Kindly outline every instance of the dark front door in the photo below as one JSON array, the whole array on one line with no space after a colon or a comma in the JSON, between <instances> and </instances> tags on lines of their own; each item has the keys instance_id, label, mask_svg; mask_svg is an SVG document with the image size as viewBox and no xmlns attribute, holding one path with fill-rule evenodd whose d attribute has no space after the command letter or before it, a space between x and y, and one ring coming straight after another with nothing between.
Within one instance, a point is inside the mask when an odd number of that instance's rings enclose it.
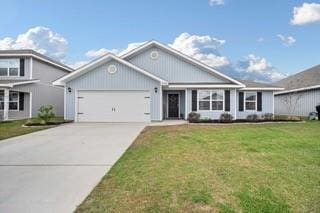
<instances>
[{"instance_id":1,"label":"dark front door","mask_svg":"<svg viewBox=\"0 0 320 213\"><path fill-rule=\"evenodd\" d=\"M168 94L168 117L171 118L178 118L179 116L179 95L177 94Z\"/></svg>"}]
</instances>

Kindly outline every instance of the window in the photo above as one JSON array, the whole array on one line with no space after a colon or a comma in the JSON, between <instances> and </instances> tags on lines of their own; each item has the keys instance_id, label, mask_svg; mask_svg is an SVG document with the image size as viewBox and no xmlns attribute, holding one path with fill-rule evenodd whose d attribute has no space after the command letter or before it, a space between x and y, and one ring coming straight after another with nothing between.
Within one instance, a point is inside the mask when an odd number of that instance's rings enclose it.
<instances>
[{"instance_id":1,"label":"window","mask_svg":"<svg viewBox=\"0 0 320 213\"><path fill-rule=\"evenodd\" d=\"M17 92L11 92L10 90L9 95L9 110L18 110L19 108L19 93ZM0 91L0 110L4 110L4 91Z\"/></svg>"},{"instance_id":2,"label":"window","mask_svg":"<svg viewBox=\"0 0 320 213\"><path fill-rule=\"evenodd\" d=\"M19 59L0 59L0 76L19 76L19 65L20 67Z\"/></svg>"},{"instance_id":3,"label":"window","mask_svg":"<svg viewBox=\"0 0 320 213\"><path fill-rule=\"evenodd\" d=\"M248 110L256 110L256 104L257 96L255 92L246 92L245 95L245 109Z\"/></svg>"},{"instance_id":4,"label":"window","mask_svg":"<svg viewBox=\"0 0 320 213\"><path fill-rule=\"evenodd\" d=\"M220 111L223 110L224 106L224 91L222 90L199 90L198 93L199 98L198 105L198 109L201 110L215 111L220 110Z\"/></svg>"}]
</instances>

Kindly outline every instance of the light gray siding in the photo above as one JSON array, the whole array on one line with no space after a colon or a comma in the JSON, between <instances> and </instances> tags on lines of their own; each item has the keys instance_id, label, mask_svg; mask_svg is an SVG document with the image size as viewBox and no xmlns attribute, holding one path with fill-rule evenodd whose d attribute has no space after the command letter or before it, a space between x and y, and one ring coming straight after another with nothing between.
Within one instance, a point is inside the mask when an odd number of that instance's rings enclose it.
<instances>
[{"instance_id":1,"label":"light gray siding","mask_svg":"<svg viewBox=\"0 0 320 213\"><path fill-rule=\"evenodd\" d=\"M197 111L203 119L207 118L214 119L219 119L221 114L225 112L223 111ZM233 114L231 115L235 118L236 113L235 96L236 93L234 89L230 89L230 111L226 113L228 113ZM187 92L187 109L188 115L191 111L192 113L192 90L194 89L188 89Z\"/></svg>"},{"instance_id":2,"label":"light gray siding","mask_svg":"<svg viewBox=\"0 0 320 213\"><path fill-rule=\"evenodd\" d=\"M3 80L29 80L30 78L30 57L22 57L25 59L24 76L14 77L8 77L0 76L0 83L2 79ZM1 58L9 58L7 57L0 57ZM19 58L17 57L10 57L13 58Z\"/></svg>"},{"instance_id":3,"label":"light gray siding","mask_svg":"<svg viewBox=\"0 0 320 213\"><path fill-rule=\"evenodd\" d=\"M36 83L25 85L20 85L15 87L11 90L23 92L32 93L32 117L37 117L38 111L41 106L46 105L52 105L53 107L53 111L55 112L56 116L63 116L64 114L64 89L60 87L56 87L48 84L43 84L39 82L40 83ZM29 114L27 114L28 118Z\"/></svg>"},{"instance_id":4,"label":"light gray siding","mask_svg":"<svg viewBox=\"0 0 320 213\"><path fill-rule=\"evenodd\" d=\"M252 114L256 114L260 116L266 113L274 113L273 108L274 104L273 103L274 100L272 91L261 91L262 93L262 111L260 112L252 110L248 111L245 110L240 112L239 109L239 92L237 92L236 102L237 104L237 119L246 119L248 115ZM254 91L249 91L252 92Z\"/></svg>"},{"instance_id":5,"label":"light gray siding","mask_svg":"<svg viewBox=\"0 0 320 213\"><path fill-rule=\"evenodd\" d=\"M306 116L311 112L315 112L316 111L315 107L320 104L320 89L316 89L314 90L310 90L297 93L289 94L276 95L275 98L275 114L284 115ZM290 99L291 96L291 104L285 103L287 102L285 101ZM294 103L297 102L297 104Z\"/></svg>"},{"instance_id":6,"label":"light gray siding","mask_svg":"<svg viewBox=\"0 0 320 213\"><path fill-rule=\"evenodd\" d=\"M33 71L32 78L35 79L39 79L42 83L46 83L50 84L57 79L69 73L70 72L65 71L54 66L48 64L44 62L40 61L36 59L33 59Z\"/></svg>"},{"instance_id":7,"label":"light gray siding","mask_svg":"<svg viewBox=\"0 0 320 213\"><path fill-rule=\"evenodd\" d=\"M161 106L161 91L162 89L159 82L152 79L124 65L113 60L102 65L94 69L67 83L66 88L71 88L71 93L67 92L66 97L66 118L71 120L75 120L75 103L76 99L75 94L77 90L146 90L150 91L151 95L151 120L161 120L161 114L160 116L161 109L160 104ZM113 64L117 66L117 72L113 74L108 73L107 69L110 64ZM154 89L157 86L157 94Z\"/></svg>"},{"instance_id":8,"label":"light gray siding","mask_svg":"<svg viewBox=\"0 0 320 213\"><path fill-rule=\"evenodd\" d=\"M227 82L219 78L214 76L206 71L202 70L196 66L179 58L160 49L155 47L146 50L139 54L128 59L129 62L150 72L157 76L161 77L169 82L202 82L223 83ZM152 51L156 51L160 54L157 59L151 59L150 55Z\"/></svg>"}]
</instances>

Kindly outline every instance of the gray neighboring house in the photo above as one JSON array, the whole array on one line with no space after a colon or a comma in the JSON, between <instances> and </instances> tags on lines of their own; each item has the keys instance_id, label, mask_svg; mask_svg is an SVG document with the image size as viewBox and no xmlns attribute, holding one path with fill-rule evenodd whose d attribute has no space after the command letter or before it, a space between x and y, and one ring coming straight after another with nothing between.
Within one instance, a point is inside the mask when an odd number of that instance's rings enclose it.
<instances>
[{"instance_id":1,"label":"gray neighboring house","mask_svg":"<svg viewBox=\"0 0 320 213\"><path fill-rule=\"evenodd\" d=\"M315 107L320 104L320 64L311 68L288 77L277 82L275 84L286 89L280 92L275 92L275 114L283 115L306 116L311 112L315 112L316 111Z\"/></svg>"},{"instance_id":2,"label":"gray neighboring house","mask_svg":"<svg viewBox=\"0 0 320 213\"><path fill-rule=\"evenodd\" d=\"M38 109L43 105L52 105L57 116L64 116L64 92L63 88L51 85L53 81L69 73L74 70L66 66L32 50L0 50L0 120L22 119L26 118L37 117Z\"/></svg>"},{"instance_id":3,"label":"gray neighboring house","mask_svg":"<svg viewBox=\"0 0 320 213\"><path fill-rule=\"evenodd\" d=\"M227 112L233 115L234 119L246 118L250 114L274 113L274 91L282 90L281 88L269 85L246 81L239 81L223 74L212 68L157 41L150 41L125 54L118 56L109 53L63 77L54 82L54 85L65 87L65 118L79 122L140 122L161 121L167 119L187 119L189 112L197 112L204 118L219 119L222 113Z\"/></svg>"}]
</instances>

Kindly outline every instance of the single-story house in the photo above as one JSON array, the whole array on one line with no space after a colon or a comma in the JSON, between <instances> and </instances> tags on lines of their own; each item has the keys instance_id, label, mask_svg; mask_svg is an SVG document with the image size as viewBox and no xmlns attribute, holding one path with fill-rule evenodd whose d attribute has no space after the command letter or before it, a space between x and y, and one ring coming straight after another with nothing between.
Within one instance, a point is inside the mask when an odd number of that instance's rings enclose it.
<instances>
[{"instance_id":1,"label":"single-story house","mask_svg":"<svg viewBox=\"0 0 320 213\"><path fill-rule=\"evenodd\" d=\"M54 82L55 86L65 86L65 118L79 122L138 122L161 121L165 119L187 119L189 112L198 112L204 118L219 119L220 115L225 112L232 114L235 119L245 118L251 114L274 113L274 91L282 90L281 88L269 85L237 80L221 73L216 70L157 41L150 41L125 54L118 56L109 53L76 70Z\"/></svg>"},{"instance_id":2,"label":"single-story house","mask_svg":"<svg viewBox=\"0 0 320 213\"><path fill-rule=\"evenodd\" d=\"M316 106L320 104L320 64L311 68L288 77L277 82L275 84L281 87L285 88L285 90L276 92L275 95L275 114L285 115L304 116L308 116L310 112L316 112Z\"/></svg>"},{"instance_id":3,"label":"single-story house","mask_svg":"<svg viewBox=\"0 0 320 213\"><path fill-rule=\"evenodd\" d=\"M43 105L52 105L57 116L64 116L64 92L63 88L52 85L52 82L57 79L70 73L73 69L50 58L31 50L0 50L0 120L4 120L21 119L35 117L37 116L39 108Z\"/></svg>"}]
</instances>

